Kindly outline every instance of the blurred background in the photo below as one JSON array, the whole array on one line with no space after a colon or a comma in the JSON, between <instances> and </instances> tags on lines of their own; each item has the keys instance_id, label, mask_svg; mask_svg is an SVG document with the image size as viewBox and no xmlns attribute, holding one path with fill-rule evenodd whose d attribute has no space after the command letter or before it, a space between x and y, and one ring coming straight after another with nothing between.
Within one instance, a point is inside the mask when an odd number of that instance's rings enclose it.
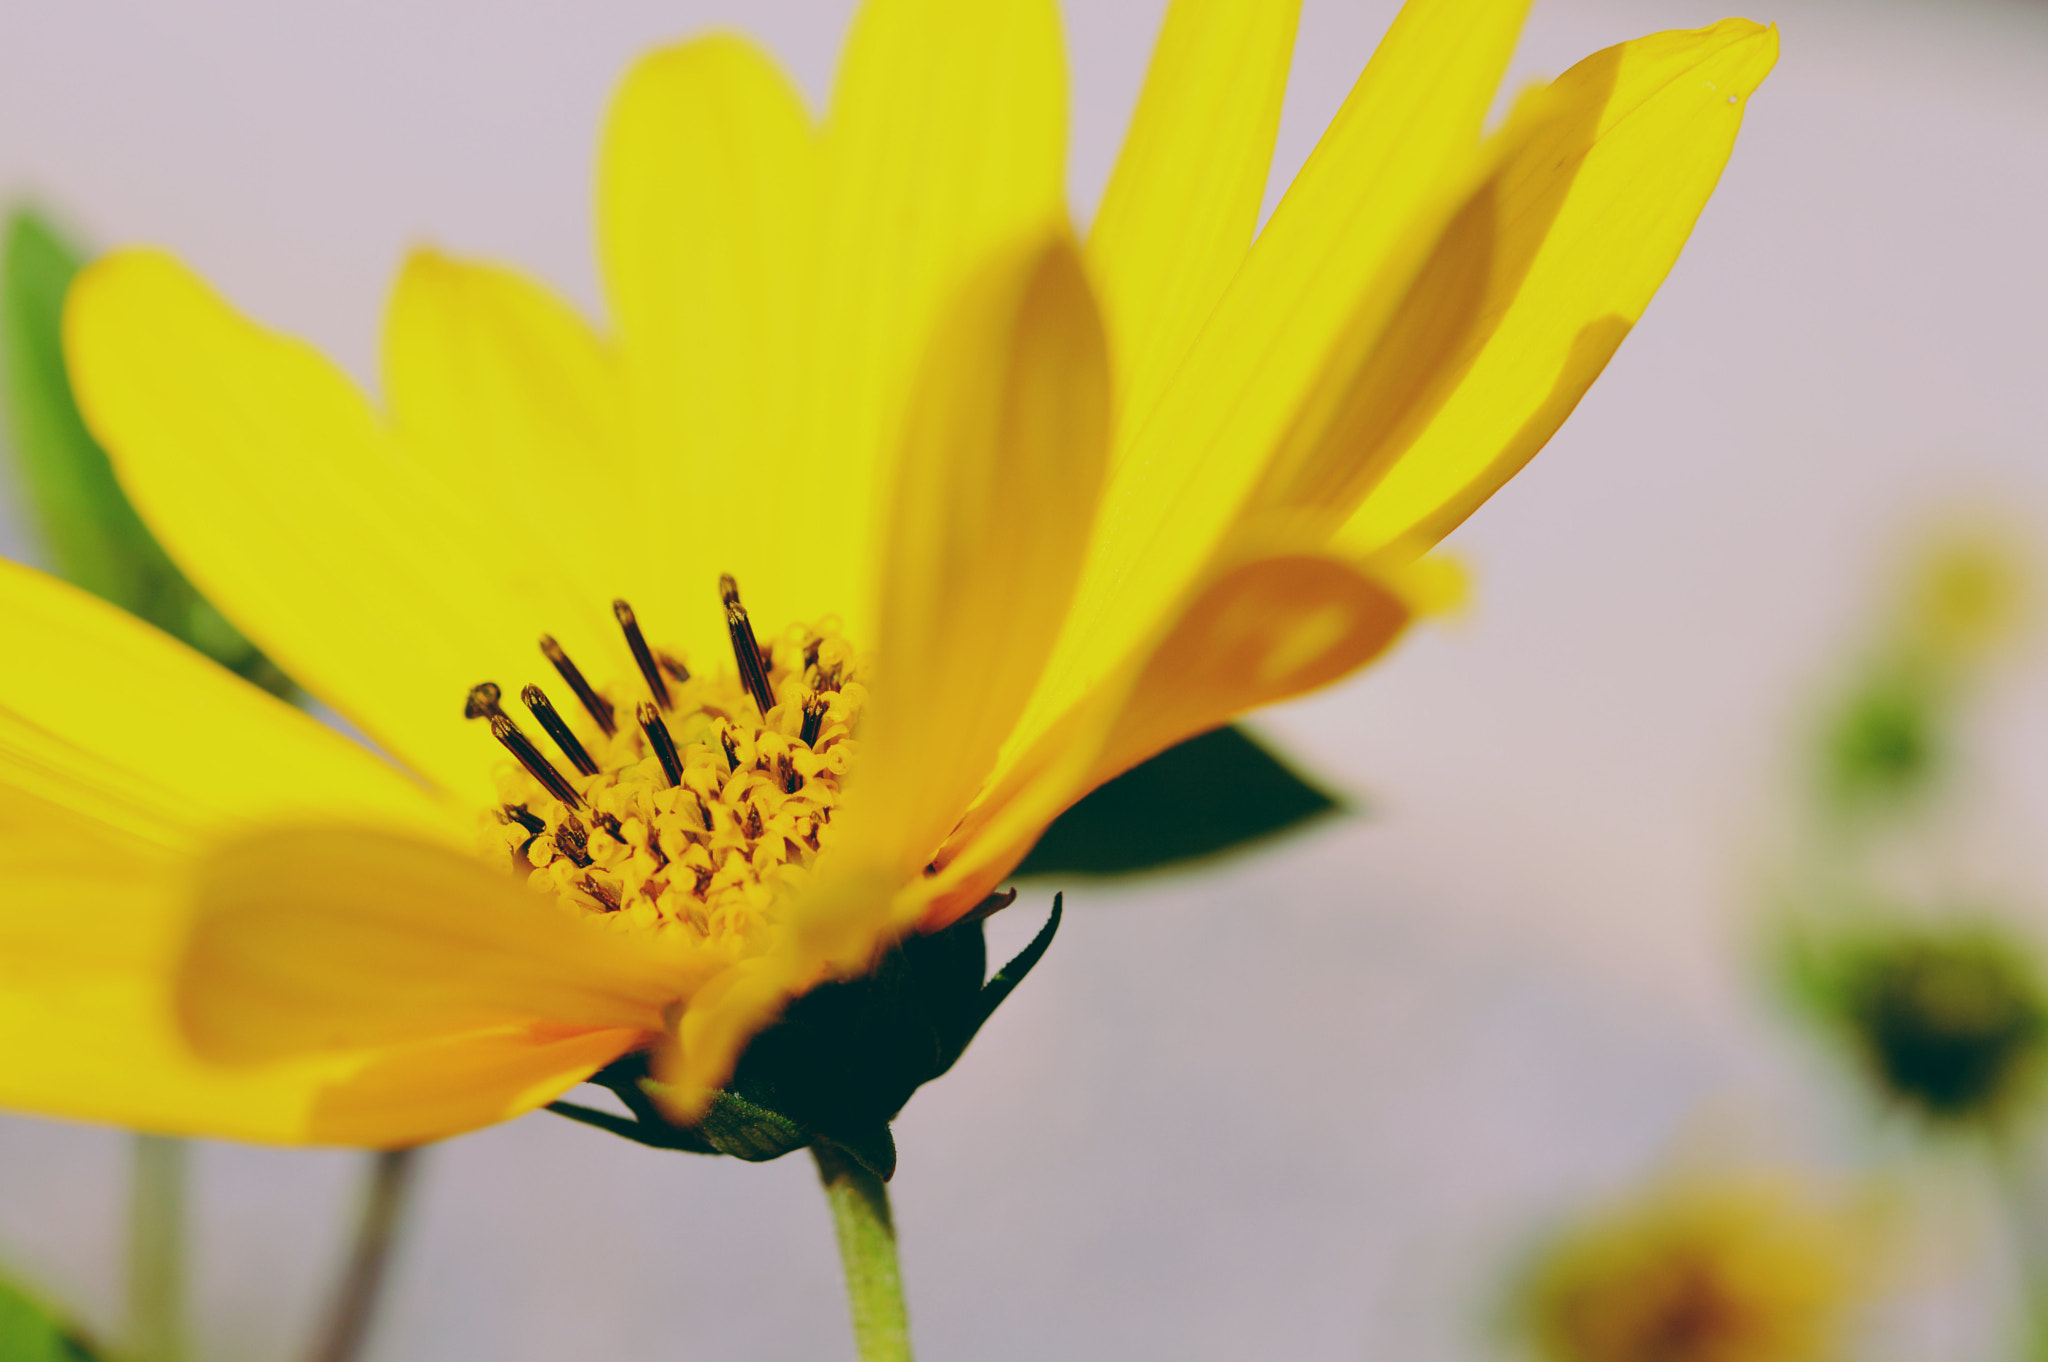
<instances>
[{"instance_id":1,"label":"blurred background","mask_svg":"<svg viewBox=\"0 0 2048 1362\"><path fill-rule=\"evenodd\" d=\"M1766 1166L1884 1226L1850 1352L1861 1358L2020 1357L2025 1268L1998 1149L2025 1145L2026 1121L2002 1116L1997 1138L1946 1134L1868 1081L1784 960L1836 931L1808 892L1886 830L1842 832L1814 782L1832 715L1854 699L1939 535L1986 535L2019 580L2048 523L2048 5L1987 0L1769 0L1784 50L1688 250L1614 365L1546 453L1449 542L1476 572L1476 604L1348 685L1259 717L1259 733L1360 811L1214 869L1107 887L1070 882L1061 940L950 1078L918 1094L897 1127L903 1167L893 1187L919 1349L935 1358L1474 1358L1525 1350L1532 1267L1562 1228L1637 1190ZM596 308L589 196L596 131L613 81L645 46L721 24L756 33L821 101L851 6L844 0L613 0L607 4L73 0L0 12L0 200L36 202L95 247L141 239L173 246L255 316L312 339L368 382L384 296L403 249L420 241L518 262ZM371 1358L652 1359L851 1356L826 1210L807 1159L756 1166L638 1148L543 1113L431 1149ZM361 1166L357 1155L206 1145L196 1154L196 1356L227 1362L295 1355L330 1288ZM1953 750L1934 838L1939 898L1963 897L2030 961L2048 934L2048 671L2020 622L1941 701ZM117 1334L128 1148L118 1132L0 1117L0 1267ZM1106 178L1164 3L1069 0L1075 212L1084 222ZM1298 167L1394 13L1391 0L1307 0L1270 199ZM1611 41L1722 17L1722 0L1540 0L1515 69L1547 77ZM17 498L0 504L0 553L36 560ZM999 954L1037 927L1037 907L993 923Z\"/></svg>"}]
</instances>

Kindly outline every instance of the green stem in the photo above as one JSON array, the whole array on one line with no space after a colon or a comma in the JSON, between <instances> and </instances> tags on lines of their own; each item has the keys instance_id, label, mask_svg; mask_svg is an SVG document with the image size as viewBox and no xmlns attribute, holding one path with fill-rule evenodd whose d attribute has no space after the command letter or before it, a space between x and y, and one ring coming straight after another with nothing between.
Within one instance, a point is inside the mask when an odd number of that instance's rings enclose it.
<instances>
[{"instance_id":1,"label":"green stem","mask_svg":"<svg viewBox=\"0 0 2048 1362\"><path fill-rule=\"evenodd\" d=\"M417 1172L419 1150L401 1149L376 1153L347 1268L326 1326L310 1356L313 1362L355 1362L367 1340L385 1280L408 1193Z\"/></svg>"},{"instance_id":2,"label":"green stem","mask_svg":"<svg viewBox=\"0 0 2048 1362\"><path fill-rule=\"evenodd\" d=\"M129 1349L136 1362L178 1362L183 1353L184 1270L187 1145L179 1138L138 1134L133 1141L128 1274Z\"/></svg>"},{"instance_id":3,"label":"green stem","mask_svg":"<svg viewBox=\"0 0 2048 1362\"><path fill-rule=\"evenodd\" d=\"M1996 1196L2006 1213L2017 1265L2025 1318L2025 1336L2021 1354L2025 1362L2048 1362L2048 1185L2025 1133L1999 1129L1990 1133L1988 1151Z\"/></svg>"},{"instance_id":4,"label":"green stem","mask_svg":"<svg viewBox=\"0 0 2048 1362\"><path fill-rule=\"evenodd\" d=\"M818 1143L811 1147L833 1216L844 1271L857 1349L861 1362L910 1362L911 1352L907 1318L897 1258L896 1240L886 1186L879 1177L827 1144Z\"/></svg>"}]
</instances>

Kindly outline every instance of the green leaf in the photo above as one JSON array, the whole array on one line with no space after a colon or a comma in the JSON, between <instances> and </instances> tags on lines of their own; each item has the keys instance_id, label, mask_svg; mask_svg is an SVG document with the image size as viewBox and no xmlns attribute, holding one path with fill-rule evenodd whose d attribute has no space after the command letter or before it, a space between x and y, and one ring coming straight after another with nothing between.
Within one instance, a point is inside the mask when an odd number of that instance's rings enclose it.
<instances>
[{"instance_id":1,"label":"green leaf","mask_svg":"<svg viewBox=\"0 0 2048 1362\"><path fill-rule=\"evenodd\" d=\"M290 696L292 683L200 595L151 535L121 489L108 456L89 433L72 395L61 342L64 301L72 280L85 263L84 253L43 216L22 208L11 214L0 249L0 396L4 396L9 439L31 526L57 575L129 611L275 693Z\"/></svg>"},{"instance_id":2,"label":"green leaf","mask_svg":"<svg viewBox=\"0 0 2048 1362\"><path fill-rule=\"evenodd\" d=\"M74 1333L58 1315L35 1298L9 1282L0 1278L0 1362L94 1362L99 1355Z\"/></svg>"},{"instance_id":3,"label":"green leaf","mask_svg":"<svg viewBox=\"0 0 2048 1362\"><path fill-rule=\"evenodd\" d=\"M1232 850L1277 835L1344 808L1340 800L1310 784L1237 726L1226 726L1192 738L1154 757L1088 794L1052 824L1015 872L1019 878L1067 875L1116 876L1151 871Z\"/></svg>"}]
</instances>

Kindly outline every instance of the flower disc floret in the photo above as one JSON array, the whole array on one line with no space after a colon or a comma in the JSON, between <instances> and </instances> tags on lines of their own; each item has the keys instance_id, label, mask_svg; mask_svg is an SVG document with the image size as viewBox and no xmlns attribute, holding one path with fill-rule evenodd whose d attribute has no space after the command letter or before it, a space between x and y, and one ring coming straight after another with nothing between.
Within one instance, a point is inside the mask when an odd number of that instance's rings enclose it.
<instances>
[{"instance_id":1,"label":"flower disc floret","mask_svg":"<svg viewBox=\"0 0 2048 1362\"><path fill-rule=\"evenodd\" d=\"M628 607L617 606L642 676L591 687L551 639L542 648L584 705L581 724L569 725L537 686L527 685L522 697L565 761L559 763L541 751L502 707L499 687L488 682L472 690L465 714L490 719L493 734L514 756L494 773L500 803L481 815L486 850L509 859L532 887L626 930L679 932L696 941L753 942L772 919L778 899L800 882L832 837L831 821L858 744L853 736L866 696L863 662L834 619L790 627L768 647L757 645L733 587L727 600L738 666L694 671L683 654L648 647Z\"/></svg>"}]
</instances>

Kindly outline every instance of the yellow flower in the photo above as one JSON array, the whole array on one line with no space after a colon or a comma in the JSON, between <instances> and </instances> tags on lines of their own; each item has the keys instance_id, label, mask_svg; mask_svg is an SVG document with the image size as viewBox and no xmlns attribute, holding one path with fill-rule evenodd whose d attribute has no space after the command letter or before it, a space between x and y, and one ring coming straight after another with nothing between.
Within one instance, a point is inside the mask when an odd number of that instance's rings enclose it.
<instances>
[{"instance_id":1,"label":"yellow flower","mask_svg":"<svg viewBox=\"0 0 2048 1362\"><path fill-rule=\"evenodd\" d=\"M0 911L0 1100L22 1108L253 1139L402 1145L530 1110L628 1049L653 1046L688 1110L724 1078L743 1042L797 992L865 968L894 937L954 921L991 893L1051 819L1094 785L1186 736L1351 672L1390 644L1427 579L1415 560L1523 464L1560 424L1650 299L1711 190L1777 40L1747 21L1641 39L1594 56L1481 134L1525 11L1517 0L1412 0L1267 227L1253 240L1293 37L1293 4L1176 0L1101 213L1083 246L1063 217L1065 74L1053 0L870 0L821 122L755 47L720 36L653 53L629 73L603 136L598 211L608 330L511 270L420 253L403 269L386 322L380 407L308 347L247 322L164 252L128 250L91 268L72 293L66 342L82 406L152 528L206 593L280 664L391 754L387 763L94 603L24 570L0 575L16 658L0 685L7 903ZM536 681L572 745L509 700Z\"/></svg>"},{"instance_id":2,"label":"yellow flower","mask_svg":"<svg viewBox=\"0 0 2048 1362\"><path fill-rule=\"evenodd\" d=\"M1670 1184L1572 1229L1549 1249L1531 1284L1528 1310L1534 1341L1545 1362L1823 1362L1836 1356L1849 1308L1864 1290L1871 1265L1860 1216L1826 1202L1784 1175L1727 1173Z\"/></svg>"}]
</instances>

